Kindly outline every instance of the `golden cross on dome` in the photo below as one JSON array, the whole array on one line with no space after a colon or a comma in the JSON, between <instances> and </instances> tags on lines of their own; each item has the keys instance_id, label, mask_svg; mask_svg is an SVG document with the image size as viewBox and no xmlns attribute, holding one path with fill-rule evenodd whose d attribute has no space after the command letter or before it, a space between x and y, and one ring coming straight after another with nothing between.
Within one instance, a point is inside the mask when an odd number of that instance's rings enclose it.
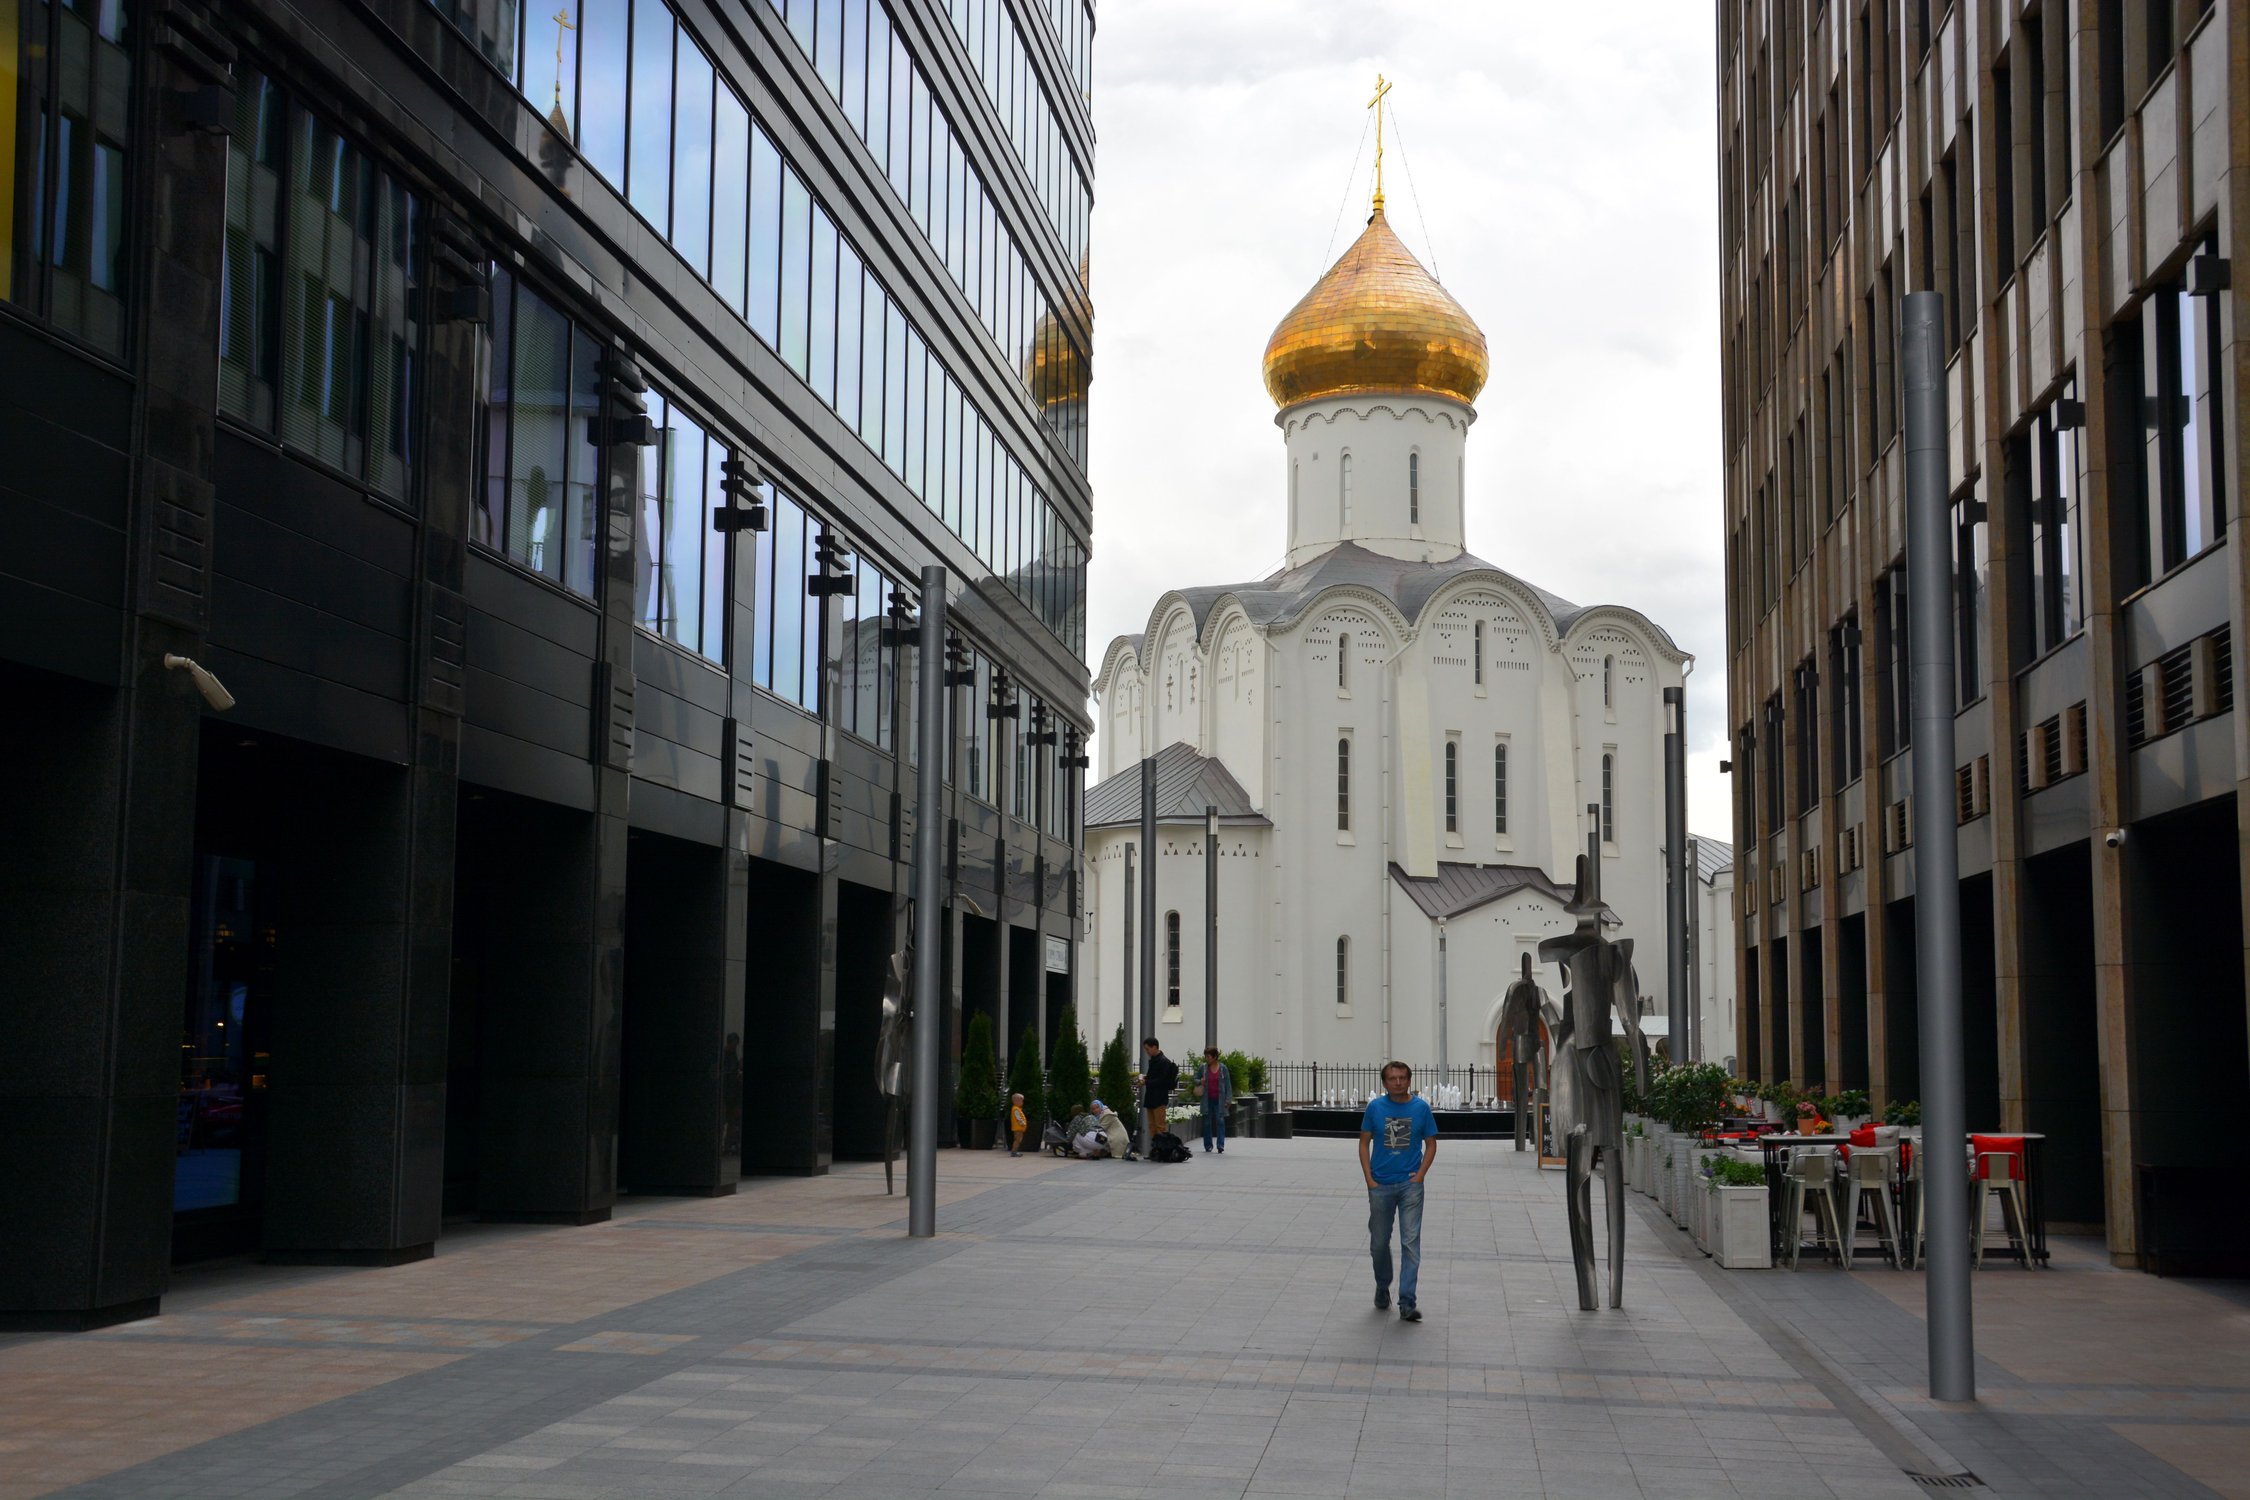
<instances>
[{"instance_id":1,"label":"golden cross on dome","mask_svg":"<svg viewBox=\"0 0 2250 1500\"><path fill-rule=\"evenodd\" d=\"M1376 111L1375 119L1377 140L1374 167L1373 211L1380 214L1384 207L1384 195L1382 185L1383 143L1383 100L1393 87L1379 72L1375 93L1366 106Z\"/></svg>"},{"instance_id":2,"label":"golden cross on dome","mask_svg":"<svg viewBox=\"0 0 2250 1500\"><path fill-rule=\"evenodd\" d=\"M560 77L563 65L564 31L577 29L571 19L567 5L558 10L553 19L557 26L556 41L556 69L554 87L554 103L559 109L561 102Z\"/></svg>"}]
</instances>

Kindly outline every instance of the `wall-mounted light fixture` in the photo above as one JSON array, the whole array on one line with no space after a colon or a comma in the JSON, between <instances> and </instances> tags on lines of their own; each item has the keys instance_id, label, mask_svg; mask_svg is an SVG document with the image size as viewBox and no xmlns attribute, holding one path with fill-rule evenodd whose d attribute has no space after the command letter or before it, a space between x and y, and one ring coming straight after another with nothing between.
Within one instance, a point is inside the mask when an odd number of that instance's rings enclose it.
<instances>
[{"instance_id":1,"label":"wall-mounted light fixture","mask_svg":"<svg viewBox=\"0 0 2250 1500\"><path fill-rule=\"evenodd\" d=\"M186 671L207 705L215 712L227 712L235 706L236 699L211 672L199 663L182 655L167 653L161 660L166 669Z\"/></svg>"}]
</instances>

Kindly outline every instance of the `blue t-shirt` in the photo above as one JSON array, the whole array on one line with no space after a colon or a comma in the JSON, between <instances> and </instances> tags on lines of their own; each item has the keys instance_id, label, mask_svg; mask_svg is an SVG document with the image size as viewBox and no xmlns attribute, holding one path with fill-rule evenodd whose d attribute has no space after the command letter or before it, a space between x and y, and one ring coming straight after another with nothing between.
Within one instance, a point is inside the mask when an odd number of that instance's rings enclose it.
<instances>
[{"instance_id":1,"label":"blue t-shirt","mask_svg":"<svg viewBox=\"0 0 2250 1500\"><path fill-rule=\"evenodd\" d=\"M1387 1095L1379 1095L1369 1102L1363 1115L1362 1130L1371 1135L1370 1172L1378 1184L1397 1184L1409 1181L1419 1167L1424 1143L1439 1134L1430 1104L1420 1097L1411 1097L1403 1104L1394 1104Z\"/></svg>"}]
</instances>

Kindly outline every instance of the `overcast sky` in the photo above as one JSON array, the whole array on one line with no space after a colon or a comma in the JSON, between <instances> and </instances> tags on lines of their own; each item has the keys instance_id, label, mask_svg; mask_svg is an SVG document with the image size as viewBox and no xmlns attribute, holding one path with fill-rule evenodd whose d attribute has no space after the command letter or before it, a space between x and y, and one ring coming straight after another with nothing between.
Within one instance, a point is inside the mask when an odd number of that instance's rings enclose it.
<instances>
[{"instance_id":1,"label":"overcast sky","mask_svg":"<svg viewBox=\"0 0 2250 1500\"><path fill-rule=\"evenodd\" d=\"M1285 545L1285 452L1260 372L1271 330L1363 226L1373 152L1365 106L1379 70L1395 84L1385 172L1390 222L1485 330L1493 367L1469 441L1468 543L1475 554L1578 603L1620 603L1642 610L1698 659L1689 681L1692 830L1726 835L1723 584L1712 9L1675 0L1563 6L1533 0L1112 0L1099 8L1093 95L1098 145L1092 262L1096 331L1090 438L1096 513L1088 650L1140 628L1166 588L1257 579L1278 567Z\"/></svg>"}]
</instances>

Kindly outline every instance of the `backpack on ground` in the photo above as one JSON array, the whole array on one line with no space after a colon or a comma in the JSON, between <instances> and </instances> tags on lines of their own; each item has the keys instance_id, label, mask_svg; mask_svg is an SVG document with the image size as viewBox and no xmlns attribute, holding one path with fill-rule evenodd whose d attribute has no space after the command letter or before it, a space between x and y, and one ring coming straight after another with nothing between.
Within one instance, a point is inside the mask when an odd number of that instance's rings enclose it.
<instances>
[{"instance_id":1,"label":"backpack on ground","mask_svg":"<svg viewBox=\"0 0 2250 1500\"><path fill-rule=\"evenodd\" d=\"M1148 1153L1149 1160L1160 1162L1184 1162L1190 1160L1190 1153L1180 1138L1172 1132L1160 1131L1153 1135Z\"/></svg>"}]
</instances>

